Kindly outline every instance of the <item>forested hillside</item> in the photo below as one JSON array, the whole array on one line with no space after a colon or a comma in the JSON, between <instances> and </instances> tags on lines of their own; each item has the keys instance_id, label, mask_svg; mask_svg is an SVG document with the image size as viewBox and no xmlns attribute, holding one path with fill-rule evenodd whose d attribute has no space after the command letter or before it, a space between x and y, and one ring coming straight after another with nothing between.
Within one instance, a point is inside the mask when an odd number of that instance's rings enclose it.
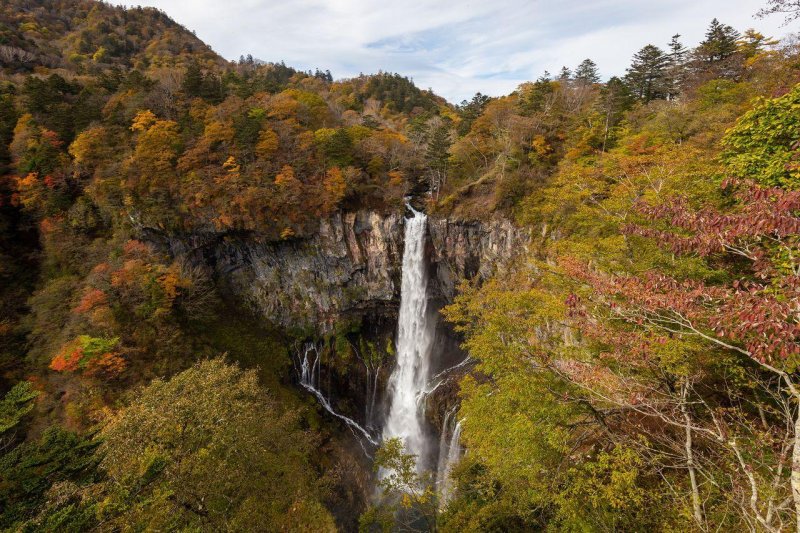
<instances>
[{"instance_id":1,"label":"forested hillside","mask_svg":"<svg viewBox=\"0 0 800 533\"><path fill-rule=\"evenodd\" d=\"M91 0L9 0L0 5L0 529L14 531L139 530L316 531L420 528L447 531L789 531L800 524L800 161L800 44L711 21L703 43L687 48L677 33L669 43L642 44L625 75L606 78L590 58L555 75L547 73L501 98L481 95L455 105L392 72L336 80L328 71L305 72L245 56L231 63L155 8L122 8ZM335 427L298 384L298 344L321 332L306 327L284 328L285 317L263 316L239 300L206 252L182 253L201 242L235 243L240 238L294 252L320 231L320 222L347 213L401 214L407 201L433 218L477 225L510 218L529 239L514 261L489 279L466 279L443 312L474 365L451 389L465 454L452 472L452 489L445 503L393 443L377 452L353 446L350 426ZM364 365L373 399L394 354L391 340L372 337L349 315L323 330L326 353L342 382L354 360ZM406 477L367 479L372 460Z\"/></svg>"}]
</instances>

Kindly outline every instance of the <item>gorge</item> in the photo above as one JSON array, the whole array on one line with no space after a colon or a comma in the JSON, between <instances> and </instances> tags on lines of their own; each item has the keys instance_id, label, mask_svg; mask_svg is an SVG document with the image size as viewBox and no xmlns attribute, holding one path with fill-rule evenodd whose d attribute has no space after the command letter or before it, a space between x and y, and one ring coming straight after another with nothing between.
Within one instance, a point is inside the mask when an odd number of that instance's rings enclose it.
<instances>
[{"instance_id":1,"label":"gorge","mask_svg":"<svg viewBox=\"0 0 800 533\"><path fill-rule=\"evenodd\" d=\"M757 15L780 13L800 21L800 4L786 0L617 6L532 2L460 4L457 10L400 3L305 2L185 3L229 42L239 59L225 58L163 10L91 0L3 0L0 4L0 531L422 532L797 531L800 516L800 39L769 24L752 29L748 2L767 4ZM488 93L452 102L408 76L422 70L454 88L470 72ZM373 35L365 54L340 53L340 41ZM313 51L315 71L293 68L291 50ZM499 31L523 51L509 55L487 37ZM459 17L475 9L451 33L432 12ZM262 4L274 15L302 8L297 24L279 16L253 16ZM296 33L267 47L275 23ZM381 28L372 12L389 9L394 17ZM351 78L328 61L335 56L353 69ZM411 72L387 72L398 58ZM570 53L541 55L550 43ZM580 58L590 39L595 57ZM442 52L448 60L420 68ZM212 4L227 16L210 18Z\"/></svg>"},{"instance_id":2,"label":"gorge","mask_svg":"<svg viewBox=\"0 0 800 533\"><path fill-rule=\"evenodd\" d=\"M306 237L277 242L264 240L255 234L225 234L207 231L190 234L166 234L154 228L139 227L140 236L172 255L212 269L216 277L256 314L269 319L298 339L292 356L295 382L313 397L331 423L341 422L346 434L352 435L360 454L369 459L382 440L398 436L404 442L407 452L418 456L418 471L432 471L438 488L444 495L447 465L458 459L456 382L469 368L470 361L459 347L459 337L439 318L437 310L451 301L462 279L479 283L511 263L531 237L506 218L497 217L484 221L455 220L427 215L408 205L402 211L362 211L338 214L320 221L318 229Z\"/></svg>"}]
</instances>

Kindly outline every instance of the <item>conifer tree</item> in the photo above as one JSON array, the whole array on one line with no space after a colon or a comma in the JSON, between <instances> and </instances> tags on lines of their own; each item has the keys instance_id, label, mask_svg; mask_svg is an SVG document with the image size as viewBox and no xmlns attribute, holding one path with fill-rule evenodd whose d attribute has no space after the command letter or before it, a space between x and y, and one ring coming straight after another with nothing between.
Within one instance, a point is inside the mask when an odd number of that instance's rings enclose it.
<instances>
[{"instance_id":1,"label":"conifer tree","mask_svg":"<svg viewBox=\"0 0 800 533\"><path fill-rule=\"evenodd\" d=\"M645 102L666 97L666 73L669 62L669 57L663 50L651 44L646 46L634 55L631 66L627 70L625 79L634 96Z\"/></svg>"},{"instance_id":2,"label":"conifer tree","mask_svg":"<svg viewBox=\"0 0 800 533\"><path fill-rule=\"evenodd\" d=\"M687 55L688 51L680 41L681 34L673 35L669 44L668 63L666 75L667 97L668 100L674 100L679 95L687 73Z\"/></svg>"},{"instance_id":3,"label":"conifer tree","mask_svg":"<svg viewBox=\"0 0 800 533\"><path fill-rule=\"evenodd\" d=\"M580 83L586 85L594 84L600 82L600 75L596 63L588 58L580 63L576 69L574 75L574 79Z\"/></svg>"},{"instance_id":4,"label":"conifer tree","mask_svg":"<svg viewBox=\"0 0 800 533\"><path fill-rule=\"evenodd\" d=\"M705 40L701 42L697 50L697 53L700 59L706 62L711 63L722 61L732 56L737 50L737 42L740 37L740 33L730 26L720 23L715 17L711 22L705 36Z\"/></svg>"}]
</instances>

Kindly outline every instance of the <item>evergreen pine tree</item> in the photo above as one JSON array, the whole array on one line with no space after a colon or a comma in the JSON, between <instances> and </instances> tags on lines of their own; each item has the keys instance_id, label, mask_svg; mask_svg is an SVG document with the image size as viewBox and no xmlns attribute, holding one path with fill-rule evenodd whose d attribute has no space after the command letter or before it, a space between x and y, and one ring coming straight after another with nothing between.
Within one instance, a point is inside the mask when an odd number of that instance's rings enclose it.
<instances>
[{"instance_id":1,"label":"evergreen pine tree","mask_svg":"<svg viewBox=\"0 0 800 533\"><path fill-rule=\"evenodd\" d=\"M672 100L676 98L681 92L682 87L685 81L687 72L687 50L680 41L681 34L673 35L669 44L668 61L666 76L667 99Z\"/></svg>"}]
</instances>

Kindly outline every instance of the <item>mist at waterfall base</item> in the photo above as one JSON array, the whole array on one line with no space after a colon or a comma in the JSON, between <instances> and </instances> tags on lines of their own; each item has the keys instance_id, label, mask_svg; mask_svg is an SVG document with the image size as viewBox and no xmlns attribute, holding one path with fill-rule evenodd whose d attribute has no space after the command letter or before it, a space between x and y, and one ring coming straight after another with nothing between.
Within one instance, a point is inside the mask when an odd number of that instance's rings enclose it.
<instances>
[{"instance_id":1,"label":"mist at waterfall base","mask_svg":"<svg viewBox=\"0 0 800 533\"><path fill-rule=\"evenodd\" d=\"M429 276L426 251L427 216L408 206L412 216L405 219L405 237L402 261L400 306L396 334L396 363L387 383L386 392L385 417L382 430L373 426L377 377L372 385L372 399L368 391L364 425L336 410L330 398L323 394L320 383L321 369L321 353L314 342L306 343L298 355L300 385L316 397L319 403L331 416L344 422L368 456L384 439L399 438L404 445L405 453L417 456L417 472L434 472L441 505L445 504L451 491L450 472L462 453L460 442L461 424L457 417L457 405L448 408L438 432L427 420L425 411L427 398L451 378L456 370L463 369L470 361L462 357L443 370L438 368L447 344L453 344L454 339L437 337L438 312L436 302L432 302L428 290ZM388 473L380 472L379 477Z\"/></svg>"}]
</instances>

